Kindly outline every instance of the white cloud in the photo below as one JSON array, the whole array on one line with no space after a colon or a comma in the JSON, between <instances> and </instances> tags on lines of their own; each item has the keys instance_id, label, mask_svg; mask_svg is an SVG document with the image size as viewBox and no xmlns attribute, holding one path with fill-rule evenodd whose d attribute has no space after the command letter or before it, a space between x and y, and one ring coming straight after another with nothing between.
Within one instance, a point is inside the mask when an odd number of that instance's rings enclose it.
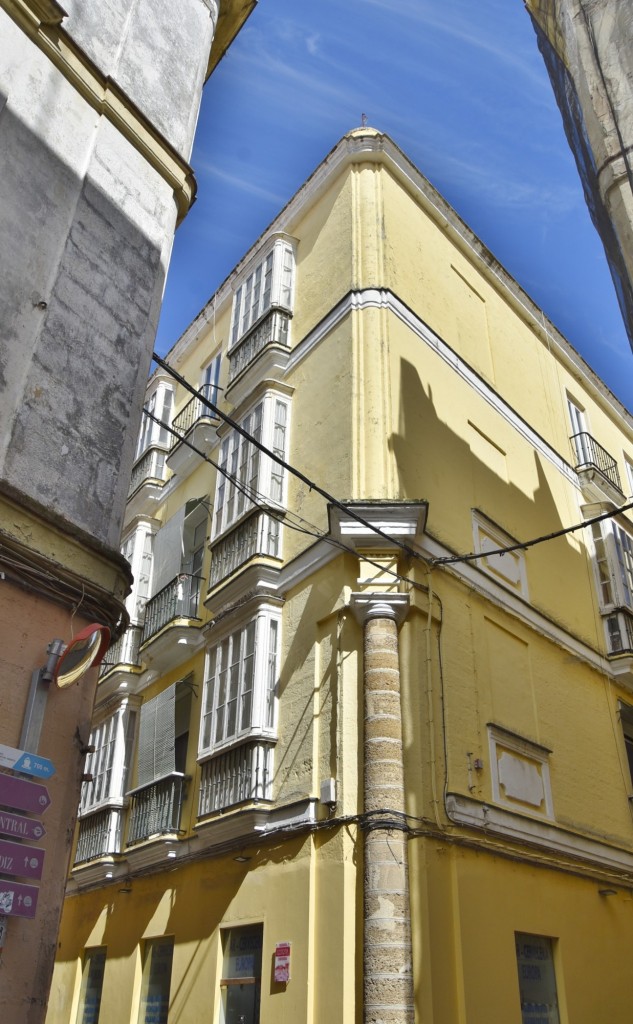
<instances>
[{"instance_id":1,"label":"white cloud","mask_svg":"<svg viewBox=\"0 0 633 1024\"><path fill-rule=\"evenodd\" d=\"M273 204L280 205L286 201L282 196L258 184L251 178L247 178L230 171L224 170L211 163L199 159L196 163L196 171L199 176L206 174L218 178L237 190L260 198Z\"/></svg>"}]
</instances>

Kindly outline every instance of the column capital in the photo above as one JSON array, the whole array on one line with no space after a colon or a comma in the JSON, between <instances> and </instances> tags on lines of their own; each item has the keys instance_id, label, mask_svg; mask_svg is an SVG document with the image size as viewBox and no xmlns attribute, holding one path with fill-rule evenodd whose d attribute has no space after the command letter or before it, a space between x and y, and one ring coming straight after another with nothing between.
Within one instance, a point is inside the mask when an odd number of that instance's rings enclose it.
<instances>
[{"instance_id":1,"label":"column capital","mask_svg":"<svg viewBox=\"0 0 633 1024\"><path fill-rule=\"evenodd\" d=\"M350 596L350 606L361 626L371 618L386 618L394 620L399 628L408 612L410 602L408 594L395 592L391 593L383 592L353 592Z\"/></svg>"}]
</instances>

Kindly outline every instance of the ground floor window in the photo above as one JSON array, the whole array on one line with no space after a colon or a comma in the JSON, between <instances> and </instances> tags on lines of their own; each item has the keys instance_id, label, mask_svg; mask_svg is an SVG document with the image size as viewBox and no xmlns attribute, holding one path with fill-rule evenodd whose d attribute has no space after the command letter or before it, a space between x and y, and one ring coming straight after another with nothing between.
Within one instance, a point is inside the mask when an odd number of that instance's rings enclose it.
<instances>
[{"instance_id":1,"label":"ground floor window","mask_svg":"<svg viewBox=\"0 0 633 1024\"><path fill-rule=\"evenodd\" d=\"M259 1024L260 1016L261 970L262 959L263 925L257 924L228 930L223 933L223 969L221 983L222 1009L221 1024Z\"/></svg>"},{"instance_id":2,"label":"ground floor window","mask_svg":"<svg viewBox=\"0 0 633 1024\"><path fill-rule=\"evenodd\" d=\"M173 937L163 937L145 941L143 971L138 1024L167 1024L173 953Z\"/></svg>"},{"instance_id":3,"label":"ground floor window","mask_svg":"<svg viewBox=\"0 0 633 1024\"><path fill-rule=\"evenodd\" d=\"M560 1024L552 942L551 938L524 933L515 933L517 963L522 1017L522 1024Z\"/></svg>"},{"instance_id":4,"label":"ground floor window","mask_svg":"<svg viewBox=\"0 0 633 1024\"><path fill-rule=\"evenodd\" d=\"M78 1024L98 1024L99 1019L106 954L106 947L96 947L85 950L84 954L81 985L78 1011L76 1020Z\"/></svg>"}]
</instances>

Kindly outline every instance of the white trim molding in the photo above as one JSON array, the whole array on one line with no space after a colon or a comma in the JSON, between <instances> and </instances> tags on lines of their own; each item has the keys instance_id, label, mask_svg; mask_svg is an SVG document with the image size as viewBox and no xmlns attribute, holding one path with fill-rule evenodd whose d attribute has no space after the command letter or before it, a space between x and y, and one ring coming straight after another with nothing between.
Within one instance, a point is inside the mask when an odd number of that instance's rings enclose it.
<instances>
[{"instance_id":1,"label":"white trim molding","mask_svg":"<svg viewBox=\"0 0 633 1024\"><path fill-rule=\"evenodd\" d=\"M590 865L628 875L633 875L633 852L572 832L552 823L532 818L481 802L460 794L448 793L446 800L446 811L451 822L532 847L556 853Z\"/></svg>"}]
</instances>

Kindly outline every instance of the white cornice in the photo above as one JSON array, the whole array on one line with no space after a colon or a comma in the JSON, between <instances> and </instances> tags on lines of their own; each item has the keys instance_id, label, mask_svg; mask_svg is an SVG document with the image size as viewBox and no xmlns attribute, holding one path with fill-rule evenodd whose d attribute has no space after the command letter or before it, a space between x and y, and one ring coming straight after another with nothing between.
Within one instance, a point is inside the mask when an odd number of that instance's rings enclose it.
<instances>
[{"instance_id":1,"label":"white cornice","mask_svg":"<svg viewBox=\"0 0 633 1024\"><path fill-rule=\"evenodd\" d=\"M195 325L209 319L207 311L213 303L222 304L232 295L232 283L272 234L278 232L296 234L298 224L307 209L314 205L339 175L355 165L372 163L384 166L458 248L478 271L503 297L549 349L554 351L571 374L611 416L622 420L633 431L633 419L631 415L527 294L511 276L428 180L388 136L371 127L354 129L341 139L252 246L169 354L168 358L180 358L183 349L188 348L200 328L189 335Z\"/></svg>"},{"instance_id":2,"label":"white cornice","mask_svg":"<svg viewBox=\"0 0 633 1024\"><path fill-rule=\"evenodd\" d=\"M446 800L446 807L449 818L455 824L485 831L489 835L493 834L525 845L539 848L605 869L629 876L633 875L633 852L565 829L558 825L508 811L492 805L480 802L464 795L448 793Z\"/></svg>"}]
</instances>

